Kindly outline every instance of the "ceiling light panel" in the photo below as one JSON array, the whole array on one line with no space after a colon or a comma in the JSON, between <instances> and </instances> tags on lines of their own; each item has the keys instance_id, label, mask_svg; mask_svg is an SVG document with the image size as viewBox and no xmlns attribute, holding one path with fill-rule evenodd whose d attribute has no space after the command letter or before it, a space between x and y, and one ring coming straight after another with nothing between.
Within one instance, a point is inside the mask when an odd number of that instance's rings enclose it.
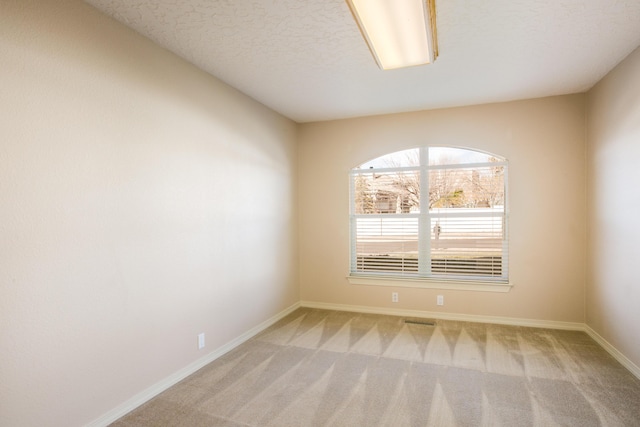
<instances>
[{"instance_id":1,"label":"ceiling light panel","mask_svg":"<svg viewBox=\"0 0 640 427\"><path fill-rule=\"evenodd\" d=\"M435 38L433 32L431 14L433 9L431 1L423 0L347 0L359 26L379 66L385 70L426 64L431 63L435 59L434 42Z\"/></svg>"}]
</instances>

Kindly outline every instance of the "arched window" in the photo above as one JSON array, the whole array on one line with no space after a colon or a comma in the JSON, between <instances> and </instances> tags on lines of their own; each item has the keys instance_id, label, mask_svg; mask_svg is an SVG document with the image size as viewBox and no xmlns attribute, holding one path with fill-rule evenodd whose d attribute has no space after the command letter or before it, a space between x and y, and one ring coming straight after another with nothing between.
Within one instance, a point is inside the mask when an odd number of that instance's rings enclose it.
<instances>
[{"instance_id":1,"label":"arched window","mask_svg":"<svg viewBox=\"0 0 640 427\"><path fill-rule=\"evenodd\" d=\"M389 276L397 278L473 280L500 282L508 282L507 196L506 189L508 163L504 158L491 154L463 148L443 147L422 147L388 154L362 164L351 171L350 208L351 232L351 276Z\"/></svg>"}]
</instances>

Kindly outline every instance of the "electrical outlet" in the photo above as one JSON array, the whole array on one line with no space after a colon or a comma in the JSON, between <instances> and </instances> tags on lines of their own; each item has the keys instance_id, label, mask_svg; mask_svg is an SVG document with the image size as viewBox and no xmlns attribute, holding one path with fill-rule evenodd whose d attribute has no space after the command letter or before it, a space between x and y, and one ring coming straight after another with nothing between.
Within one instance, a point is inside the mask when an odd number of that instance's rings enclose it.
<instances>
[{"instance_id":1,"label":"electrical outlet","mask_svg":"<svg viewBox=\"0 0 640 427\"><path fill-rule=\"evenodd\" d=\"M392 292L392 301L393 303L397 303L399 300L399 296L397 292Z\"/></svg>"},{"instance_id":2,"label":"electrical outlet","mask_svg":"<svg viewBox=\"0 0 640 427\"><path fill-rule=\"evenodd\" d=\"M443 306L444 304L444 299L443 295L438 295L437 298L437 305L439 306Z\"/></svg>"},{"instance_id":3,"label":"electrical outlet","mask_svg":"<svg viewBox=\"0 0 640 427\"><path fill-rule=\"evenodd\" d=\"M198 335L198 349L200 350L204 348L205 346L205 333L201 333L199 334Z\"/></svg>"}]
</instances>

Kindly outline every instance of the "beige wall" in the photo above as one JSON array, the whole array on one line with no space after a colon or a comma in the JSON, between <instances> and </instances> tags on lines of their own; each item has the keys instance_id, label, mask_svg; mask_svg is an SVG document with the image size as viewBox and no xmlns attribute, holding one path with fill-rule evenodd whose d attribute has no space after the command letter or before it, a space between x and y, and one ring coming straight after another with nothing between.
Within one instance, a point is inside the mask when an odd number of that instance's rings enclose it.
<instances>
[{"instance_id":1,"label":"beige wall","mask_svg":"<svg viewBox=\"0 0 640 427\"><path fill-rule=\"evenodd\" d=\"M640 156L640 51L635 52L587 95L575 95L479 106L306 124L299 127L78 1L41 2L12 0L0 2L0 309L0 425L41 426L86 424L298 301L584 323L586 281L586 322L635 363L640 365L639 288L632 268L640 263L634 244L640 240L637 160ZM384 153L427 144L463 146L496 153L510 160L511 292L499 293L348 285L348 170ZM196 334L207 334L207 348L197 351ZM389 302L392 290L401 293L398 305ZM445 307L434 304L437 293L445 296ZM585 195L585 168L589 173Z\"/></svg>"},{"instance_id":2,"label":"beige wall","mask_svg":"<svg viewBox=\"0 0 640 427\"><path fill-rule=\"evenodd\" d=\"M584 322L585 242L585 111L584 94L515 102L309 124L301 125L299 145L300 284L302 301L490 316L501 316L540 320ZM514 286L509 293L398 288L349 284L345 278L349 270L348 171L358 164L386 153L427 144L462 146L488 151L509 159L510 231L510 277ZM445 295L445 307L436 306L436 294ZM399 291L400 303L391 303L391 291Z\"/></svg>"},{"instance_id":3,"label":"beige wall","mask_svg":"<svg viewBox=\"0 0 640 427\"><path fill-rule=\"evenodd\" d=\"M640 141L640 48L636 50L611 72L589 92L588 125L588 237L587 324L635 364L640 367L640 281L638 271L640 263Z\"/></svg>"},{"instance_id":4,"label":"beige wall","mask_svg":"<svg viewBox=\"0 0 640 427\"><path fill-rule=\"evenodd\" d=\"M300 300L297 280L296 189L296 124L281 117L79 1L0 1L0 382L0 426L78 426L93 420ZM198 352L196 336L205 331L207 347Z\"/></svg>"}]
</instances>

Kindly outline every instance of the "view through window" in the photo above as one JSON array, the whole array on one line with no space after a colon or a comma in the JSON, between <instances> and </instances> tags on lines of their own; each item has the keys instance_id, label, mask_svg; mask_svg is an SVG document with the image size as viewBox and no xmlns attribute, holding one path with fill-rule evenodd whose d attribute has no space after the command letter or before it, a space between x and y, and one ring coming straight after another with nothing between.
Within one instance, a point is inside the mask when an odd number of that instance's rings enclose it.
<instances>
[{"instance_id":1,"label":"view through window","mask_svg":"<svg viewBox=\"0 0 640 427\"><path fill-rule=\"evenodd\" d=\"M362 164L351 171L351 275L474 280L508 282L508 254L506 192L507 161L502 157L469 149L446 147L423 147L388 154Z\"/></svg>"}]
</instances>

